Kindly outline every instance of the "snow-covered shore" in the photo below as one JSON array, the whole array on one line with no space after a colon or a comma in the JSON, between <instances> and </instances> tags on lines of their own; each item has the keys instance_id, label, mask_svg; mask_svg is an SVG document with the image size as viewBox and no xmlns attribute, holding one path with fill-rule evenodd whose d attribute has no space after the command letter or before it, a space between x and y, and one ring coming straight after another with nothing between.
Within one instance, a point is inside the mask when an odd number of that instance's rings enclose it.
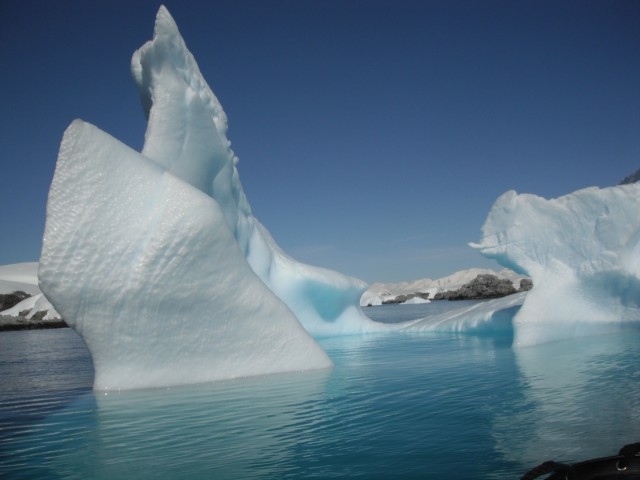
<instances>
[{"instance_id":1,"label":"snow-covered shore","mask_svg":"<svg viewBox=\"0 0 640 480\"><path fill-rule=\"evenodd\" d=\"M364 292L360 302L361 306L378 305L392 301L403 295L412 299L421 297L414 295L418 294L433 300L437 294L457 290L468 284L481 275L492 275L501 280L510 280L516 289L519 287L521 280L529 278L506 268L500 271L495 271L490 269L473 268L459 271L445 277L434 279L427 278L411 281L392 283L374 283ZM395 302L399 304L408 302Z\"/></svg>"},{"instance_id":2,"label":"snow-covered shore","mask_svg":"<svg viewBox=\"0 0 640 480\"><path fill-rule=\"evenodd\" d=\"M26 297L14 305L0 311L0 330L13 330L39 328L51 328L66 327L65 323L39 289L37 273L38 269L38 262L23 263L0 266L0 296L6 298L15 292L24 292Z\"/></svg>"}]
</instances>

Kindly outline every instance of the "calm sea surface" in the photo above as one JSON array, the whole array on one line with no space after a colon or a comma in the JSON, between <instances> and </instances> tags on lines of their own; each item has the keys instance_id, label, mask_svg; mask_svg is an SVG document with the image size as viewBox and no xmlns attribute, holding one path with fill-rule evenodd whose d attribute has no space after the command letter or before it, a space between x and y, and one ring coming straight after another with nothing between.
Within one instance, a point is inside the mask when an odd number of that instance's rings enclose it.
<instances>
[{"instance_id":1,"label":"calm sea surface","mask_svg":"<svg viewBox=\"0 0 640 480\"><path fill-rule=\"evenodd\" d=\"M640 441L640 334L594 336L514 351L504 338L458 334L390 334L331 338L320 341L336 364L333 370L301 374L283 374L188 387L105 394L92 393L93 364L80 338L70 329L0 333L0 478L51 479L244 479L351 478L374 479L517 479L528 469L547 459L574 461L615 454L625 444ZM450 301L424 305L399 305L368 308L367 313L377 320L393 322L450 307Z\"/></svg>"}]
</instances>

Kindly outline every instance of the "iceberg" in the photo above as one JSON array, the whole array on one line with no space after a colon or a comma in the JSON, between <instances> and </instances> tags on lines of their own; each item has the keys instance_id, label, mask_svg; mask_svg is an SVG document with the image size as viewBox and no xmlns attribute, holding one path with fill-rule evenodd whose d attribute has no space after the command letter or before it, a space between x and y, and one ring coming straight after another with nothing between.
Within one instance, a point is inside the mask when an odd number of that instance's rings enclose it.
<instances>
[{"instance_id":1,"label":"iceberg","mask_svg":"<svg viewBox=\"0 0 640 480\"><path fill-rule=\"evenodd\" d=\"M16 292L23 292L29 295L12 307L0 311L0 327L12 328L22 323L29 324L41 322L45 324L50 321L61 323L60 316L38 288L38 262L27 262L23 263L0 266L0 295Z\"/></svg>"},{"instance_id":2,"label":"iceberg","mask_svg":"<svg viewBox=\"0 0 640 480\"><path fill-rule=\"evenodd\" d=\"M153 39L135 52L132 58L132 72L148 122L142 154L159 164L164 169L214 199L221 208L228 226L251 268L274 293L286 303L306 329L314 336L359 333L381 329L378 325L367 318L359 308L360 297L367 287L366 283L330 270L302 264L289 257L280 249L267 230L253 215L240 181L237 168L238 160L227 137L228 121L222 106L206 82L167 9L161 6L157 15Z\"/></svg>"},{"instance_id":3,"label":"iceberg","mask_svg":"<svg viewBox=\"0 0 640 480\"><path fill-rule=\"evenodd\" d=\"M339 273L298 263L280 250L266 229L254 218L238 177L237 159L226 136L227 120L224 110L202 76L167 9L159 7L153 39L133 54L132 70L148 122L143 150L140 154L89 123L77 119L65 130L49 195L38 277L40 289L68 324L81 335L91 353L95 370L94 389L103 390L160 387L271 373L320 369L333 364L311 335L320 336L373 331L387 328L368 319L359 308L359 299L367 284Z\"/></svg>"},{"instance_id":4,"label":"iceberg","mask_svg":"<svg viewBox=\"0 0 640 480\"><path fill-rule=\"evenodd\" d=\"M610 332L626 328L640 326L640 183L604 188L590 187L550 200L531 194L519 194L509 190L496 200L482 228L481 242L469 244L486 257L494 259L503 266L530 276L533 282L533 288L524 299L513 320L514 346L527 346L565 338Z\"/></svg>"},{"instance_id":5,"label":"iceberg","mask_svg":"<svg viewBox=\"0 0 640 480\"><path fill-rule=\"evenodd\" d=\"M279 372L330 367L332 362L302 327L293 314L264 284L248 265L226 223L223 212L214 200L166 171L153 161L124 145L92 125L76 119L67 129L64 135L49 196L39 273L40 288L69 325L81 335L91 354L95 370L94 389L105 390L160 387Z\"/></svg>"}]
</instances>

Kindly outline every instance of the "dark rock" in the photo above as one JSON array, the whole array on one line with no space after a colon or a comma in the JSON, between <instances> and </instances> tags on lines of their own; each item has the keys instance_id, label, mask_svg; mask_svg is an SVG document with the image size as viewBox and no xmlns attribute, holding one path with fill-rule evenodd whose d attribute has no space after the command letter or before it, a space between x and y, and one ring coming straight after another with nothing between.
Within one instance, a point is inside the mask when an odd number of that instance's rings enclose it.
<instances>
[{"instance_id":1,"label":"dark rock","mask_svg":"<svg viewBox=\"0 0 640 480\"><path fill-rule=\"evenodd\" d=\"M35 313L31 318L32 321L43 321L44 317L48 314L47 313L46 311L39 311Z\"/></svg>"},{"instance_id":2,"label":"dark rock","mask_svg":"<svg viewBox=\"0 0 640 480\"><path fill-rule=\"evenodd\" d=\"M449 295L448 300L484 299L487 298L497 298L512 294L517 291L514 287L512 281L507 279L499 279L497 276L489 274L482 274L477 276L474 280L464 285L459 289Z\"/></svg>"},{"instance_id":3,"label":"dark rock","mask_svg":"<svg viewBox=\"0 0 640 480\"><path fill-rule=\"evenodd\" d=\"M66 328L68 326L65 321L59 318L48 320L43 319L47 312L37 312L30 320L23 317L0 315L0 331L30 330L35 329Z\"/></svg>"},{"instance_id":4,"label":"dark rock","mask_svg":"<svg viewBox=\"0 0 640 480\"><path fill-rule=\"evenodd\" d=\"M28 297L32 296L22 291L14 291L13 293L5 294L0 294L0 312L11 308L19 303Z\"/></svg>"},{"instance_id":5,"label":"dark rock","mask_svg":"<svg viewBox=\"0 0 640 480\"><path fill-rule=\"evenodd\" d=\"M532 282L528 279L521 280L519 291L514 287L512 281L507 279L501 279L494 275L488 274L482 274L477 276L474 280L453 291L439 292L434 296L434 300L459 300L482 299L498 298L522 291L530 290L532 287Z\"/></svg>"},{"instance_id":6,"label":"dark rock","mask_svg":"<svg viewBox=\"0 0 640 480\"><path fill-rule=\"evenodd\" d=\"M626 184L630 184L638 182L640 182L640 169L637 170L626 177L620 182L620 185Z\"/></svg>"},{"instance_id":7,"label":"dark rock","mask_svg":"<svg viewBox=\"0 0 640 480\"><path fill-rule=\"evenodd\" d=\"M528 291L532 289L533 288L533 284L532 280L527 278L523 278L520 282L520 287L518 291L522 292L523 291Z\"/></svg>"}]
</instances>

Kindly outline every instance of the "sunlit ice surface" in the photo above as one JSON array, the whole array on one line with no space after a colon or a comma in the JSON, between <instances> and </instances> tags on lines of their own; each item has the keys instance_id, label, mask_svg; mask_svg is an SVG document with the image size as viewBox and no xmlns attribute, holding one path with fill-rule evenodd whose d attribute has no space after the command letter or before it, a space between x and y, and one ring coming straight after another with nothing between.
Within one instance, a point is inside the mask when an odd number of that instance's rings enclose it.
<instances>
[{"instance_id":1,"label":"sunlit ice surface","mask_svg":"<svg viewBox=\"0 0 640 480\"><path fill-rule=\"evenodd\" d=\"M169 386L272 373L329 368L332 362L311 337L379 332L381 325L368 320L358 305L365 283L329 270L301 264L286 256L252 213L240 181L237 158L227 137L227 115L202 75L167 9L159 8L153 38L134 53L131 67L149 123L142 152L135 152L96 127L77 119L65 131L49 196L39 276L42 291L65 320L84 338L95 363L94 389L112 390ZM517 304L505 305L498 301L483 309L419 321L402 328L414 332L440 331L486 333L492 330L512 330L517 347L576 336L602 333L639 322L640 264L638 212L640 185L626 185L604 189L585 189L554 200L508 192L498 199L484 225L482 242L476 245L483 254L531 275L535 288Z\"/></svg>"},{"instance_id":2,"label":"sunlit ice surface","mask_svg":"<svg viewBox=\"0 0 640 480\"><path fill-rule=\"evenodd\" d=\"M621 446L637 440L640 413L636 407L640 392L640 334L618 333L554 342L525 349L512 349L502 334L448 332L394 333L326 338L319 341L334 361L335 368L300 374L290 373L190 386L103 394L91 390L91 361L79 338L69 330L10 333L0 335L0 370L3 380L0 434L0 476L11 478L331 478L518 478L531 467L551 458L570 462L616 453ZM399 306L372 307L371 316L396 321L429 314L428 306ZM440 302L441 309L453 302Z\"/></svg>"},{"instance_id":3,"label":"sunlit ice surface","mask_svg":"<svg viewBox=\"0 0 640 480\"><path fill-rule=\"evenodd\" d=\"M97 391L171 386L274 373L329 368L333 364L311 336L367 332L380 327L361 312L358 301L367 284L334 271L302 264L287 256L253 215L239 178L238 160L227 137L227 116L203 77L167 9L161 6L156 17L153 38L133 53L131 68L148 121L143 150L138 153L97 127L78 119L71 122L63 137L48 198L46 222L38 275L40 288L64 320L82 336L92 356L95 369L94 387Z\"/></svg>"},{"instance_id":4,"label":"sunlit ice surface","mask_svg":"<svg viewBox=\"0 0 640 480\"><path fill-rule=\"evenodd\" d=\"M533 286L513 320L514 346L529 346L556 340L640 327L640 183L601 188L593 187L582 189L557 198L547 199L531 194L519 194L509 190L496 200L483 226L481 243L471 245L486 257L494 259L504 266L531 277Z\"/></svg>"}]
</instances>

